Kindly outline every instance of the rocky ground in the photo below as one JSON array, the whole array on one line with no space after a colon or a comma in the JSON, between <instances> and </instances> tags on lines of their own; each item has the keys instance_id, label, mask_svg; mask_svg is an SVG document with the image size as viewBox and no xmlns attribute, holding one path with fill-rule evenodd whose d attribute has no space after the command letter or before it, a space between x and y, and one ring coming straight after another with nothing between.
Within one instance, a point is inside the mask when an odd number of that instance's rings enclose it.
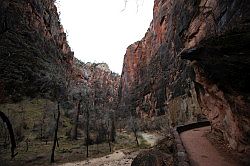
<instances>
[{"instance_id":1,"label":"rocky ground","mask_svg":"<svg viewBox=\"0 0 250 166\"><path fill-rule=\"evenodd\" d=\"M145 140L146 140L147 143L151 145L149 146L153 146L156 145L158 141L163 139L164 137L165 136L158 134L160 133L154 133L140 132L139 135Z\"/></svg>"},{"instance_id":2,"label":"rocky ground","mask_svg":"<svg viewBox=\"0 0 250 166\"><path fill-rule=\"evenodd\" d=\"M130 166L133 160L142 150L133 151L129 150L118 150L111 154L104 156L105 157L95 158L78 162L74 162L62 164L61 166L86 166L84 165L93 166L119 166L117 165L126 166ZM152 146L154 146L159 140L163 139L163 136L157 133L152 133L140 132L139 134L146 142Z\"/></svg>"}]
</instances>

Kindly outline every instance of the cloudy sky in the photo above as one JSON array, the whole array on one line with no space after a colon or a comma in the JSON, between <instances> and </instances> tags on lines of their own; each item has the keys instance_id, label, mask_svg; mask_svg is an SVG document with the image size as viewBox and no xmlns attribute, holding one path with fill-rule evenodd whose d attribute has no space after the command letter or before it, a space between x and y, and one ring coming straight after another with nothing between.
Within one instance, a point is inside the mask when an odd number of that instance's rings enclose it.
<instances>
[{"instance_id":1,"label":"cloudy sky","mask_svg":"<svg viewBox=\"0 0 250 166\"><path fill-rule=\"evenodd\" d=\"M124 11L125 0L57 0L57 5L61 14L60 17L62 23L68 35L68 40L71 47L74 52L76 57L84 62L106 62L109 66L111 70L117 73L121 73L124 55L126 51L127 46L141 39L145 34L152 19L153 1L155 0L128 0L125 10Z\"/></svg>"}]
</instances>

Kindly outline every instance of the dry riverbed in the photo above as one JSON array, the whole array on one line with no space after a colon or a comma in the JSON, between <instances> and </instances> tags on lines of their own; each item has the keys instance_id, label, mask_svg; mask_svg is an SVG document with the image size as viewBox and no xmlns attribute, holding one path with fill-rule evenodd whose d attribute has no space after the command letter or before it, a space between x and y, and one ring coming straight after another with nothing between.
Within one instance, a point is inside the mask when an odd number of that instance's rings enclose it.
<instances>
[{"instance_id":1,"label":"dry riverbed","mask_svg":"<svg viewBox=\"0 0 250 166\"><path fill-rule=\"evenodd\" d=\"M67 163L60 165L63 166L99 166L116 166L120 165L123 166L127 166L131 165L132 161L136 156L139 152L139 151L128 153L127 153L122 150L119 150L109 155L103 157L97 158L95 158L79 162Z\"/></svg>"},{"instance_id":2,"label":"dry riverbed","mask_svg":"<svg viewBox=\"0 0 250 166\"><path fill-rule=\"evenodd\" d=\"M133 160L138 154L141 150L134 151L126 150L118 150L111 154L104 156L105 157L95 158L78 162L74 162L61 164L61 166L120 166L130 166ZM150 133L140 132L138 135L143 139L141 140L145 140L148 145L153 146L157 143L158 140L163 139L163 136L157 133Z\"/></svg>"}]
</instances>

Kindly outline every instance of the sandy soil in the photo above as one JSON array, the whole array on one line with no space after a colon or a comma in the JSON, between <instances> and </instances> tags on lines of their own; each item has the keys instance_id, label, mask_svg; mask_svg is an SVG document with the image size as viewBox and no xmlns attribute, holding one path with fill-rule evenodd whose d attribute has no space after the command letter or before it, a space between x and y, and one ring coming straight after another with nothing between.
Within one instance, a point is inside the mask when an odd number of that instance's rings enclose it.
<instances>
[{"instance_id":1,"label":"sandy soil","mask_svg":"<svg viewBox=\"0 0 250 166\"><path fill-rule=\"evenodd\" d=\"M60 165L63 166L119 166L117 165L124 166L130 166L132 162L132 161L136 156L138 153L139 152L135 152L125 155L122 149L111 154L100 158L96 158L88 160L77 162L71 163L67 163Z\"/></svg>"},{"instance_id":2,"label":"sandy soil","mask_svg":"<svg viewBox=\"0 0 250 166\"><path fill-rule=\"evenodd\" d=\"M158 141L164 138L163 136L157 133L148 133L140 132L139 135L143 137L143 139L147 141L147 143L151 145L152 146L156 145L157 141Z\"/></svg>"},{"instance_id":3,"label":"sandy soil","mask_svg":"<svg viewBox=\"0 0 250 166\"><path fill-rule=\"evenodd\" d=\"M201 127L203 128L199 128L191 130L181 133L181 138L189 156L190 161L192 166L237 166L238 164L228 159L223 157L223 155L218 152L216 148L212 145L205 135L205 133L210 131L210 127Z\"/></svg>"},{"instance_id":4,"label":"sandy soil","mask_svg":"<svg viewBox=\"0 0 250 166\"><path fill-rule=\"evenodd\" d=\"M134 158L138 155L139 151L134 152L130 153L125 153L124 151L126 150L118 150L111 154L100 158L95 158L78 162L68 163L61 164L60 166L130 166ZM141 135L147 142L149 145L154 146L158 140L163 138L164 137L156 133L144 133L142 132L137 134Z\"/></svg>"}]
</instances>

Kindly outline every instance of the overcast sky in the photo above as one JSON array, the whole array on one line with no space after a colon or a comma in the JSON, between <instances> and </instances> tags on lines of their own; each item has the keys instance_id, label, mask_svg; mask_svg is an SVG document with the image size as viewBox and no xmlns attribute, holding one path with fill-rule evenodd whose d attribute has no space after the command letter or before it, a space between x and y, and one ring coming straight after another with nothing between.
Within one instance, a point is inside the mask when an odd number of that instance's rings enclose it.
<instances>
[{"instance_id":1,"label":"overcast sky","mask_svg":"<svg viewBox=\"0 0 250 166\"><path fill-rule=\"evenodd\" d=\"M57 5L59 8L61 22L68 35L69 44L74 52L76 57L84 62L106 62L109 66L111 70L117 73L121 73L122 69L123 59L127 46L141 39L145 34L152 19L153 9L153 0L128 0L127 6L124 11L124 0L58 0ZM136 3L138 1L139 6Z\"/></svg>"}]
</instances>

